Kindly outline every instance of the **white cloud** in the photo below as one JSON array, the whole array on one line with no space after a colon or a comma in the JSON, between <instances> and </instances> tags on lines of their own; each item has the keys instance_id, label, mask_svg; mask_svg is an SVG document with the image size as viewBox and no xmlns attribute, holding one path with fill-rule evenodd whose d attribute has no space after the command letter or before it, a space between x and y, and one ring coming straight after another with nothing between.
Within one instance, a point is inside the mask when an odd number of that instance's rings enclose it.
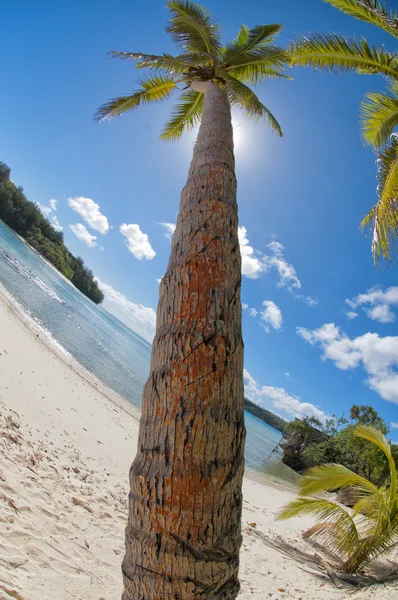
<instances>
[{"instance_id":1,"label":"white cloud","mask_svg":"<svg viewBox=\"0 0 398 600\"><path fill-rule=\"evenodd\" d=\"M284 256L284 248L283 244L275 240L271 242L266 246L269 250L271 254L263 254L255 250L250 244L247 235L247 229L243 226L238 228L238 235L242 260L242 274L253 279L257 279L263 273L275 270L279 276L278 287L286 287L296 298L304 300L310 308L317 306L319 302L317 298L295 293L302 287L301 282L298 277L294 266L287 261Z\"/></svg>"},{"instance_id":2,"label":"white cloud","mask_svg":"<svg viewBox=\"0 0 398 600\"><path fill-rule=\"evenodd\" d=\"M120 227L120 233L125 237L127 246L130 252L139 260L145 259L148 260L152 260L156 255L149 241L148 235L142 232L138 224L122 224Z\"/></svg>"},{"instance_id":3,"label":"white cloud","mask_svg":"<svg viewBox=\"0 0 398 600\"><path fill-rule=\"evenodd\" d=\"M167 239L171 240L173 235L176 228L176 224L175 223L161 222L158 224L162 226L166 229L166 232L164 234Z\"/></svg>"},{"instance_id":4,"label":"white cloud","mask_svg":"<svg viewBox=\"0 0 398 600\"><path fill-rule=\"evenodd\" d=\"M311 297L313 296L307 296L303 298L309 307L314 307L318 305L319 304L319 300L316 298Z\"/></svg>"},{"instance_id":5,"label":"white cloud","mask_svg":"<svg viewBox=\"0 0 398 600\"><path fill-rule=\"evenodd\" d=\"M69 206L81 216L91 228L105 235L109 229L109 224L107 218L101 213L99 205L89 198L81 197L77 197L68 199Z\"/></svg>"},{"instance_id":6,"label":"white cloud","mask_svg":"<svg viewBox=\"0 0 398 600\"><path fill-rule=\"evenodd\" d=\"M297 333L306 341L310 343L313 345L312 337L310 332L305 328L301 327L297 327L296 330Z\"/></svg>"},{"instance_id":7,"label":"white cloud","mask_svg":"<svg viewBox=\"0 0 398 600\"><path fill-rule=\"evenodd\" d=\"M357 296L354 300L359 304L364 304L371 303L369 304L383 303L393 305L398 305L398 286L393 286L384 290L382 288L374 287L369 290L365 294L361 294Z\"/></svg>"},{"instance_id":8,"label":"white cloud","mask_svg":"<svg viewBox=\"0 0 398 600\"><path fill-rule=\"evenodd\" d=\"M318 299L311 296L306 296L302 294L296 294L293 289L289 288L289 290L294 297L301 300L305 301L308 306L310 307L314 307L318 305L319 304L319 300Z\"/></svg>"},{"instance_id":9,"label":"white cloud","mask_svg":"<svg viewBox=\"0 0 398 600\"><path fill-rule=\"evenodd\" d=\"M69 226L72 231L81 241L85 243L90 247L96 246L97 237L91 234L84 225L80 223L74 224Z\"/></svg>"},{"instance_id":10,"label":"white cloud","mask_svg":"<svg viewBox=\"0 0 398 600\"><path fill-rule=\"evenodd\" d=\"M346 314L347 318L351 320L354 319L360 315L356 312L352 311L348 311L344 314Z\"/></svg>"},{"instance_id":11,"label":"white cloud","mask_svg":"<svg viewBox=\"0 0 398 600\"><path fill-rule=\"evenodd\" d=\"M254 318L258 315L258 311L254 308L249 308L249 305L246 303L242 303L242 306L243 310L247 310L249 316L253 317Z\"/></svg>"},{"instance_id":12,"label":"white cloud","mask_svg":"<svg viewBox=\"0 0 398 600\"><path fill-rule=\"evenodd\" d=\"M352 339L344 333L332 322L312 331L304 328L297 328L297 333L304 339L312 345L319 345L323 352L322 358L332 360L337 368L344 370L353 369L361 365L367 374L366 384L384 399L398 404L398 336L390 336L382 337L375 333L367 333Z\"/></svg>"},{"instance_id":13,"label":"white cloud","mask_svg":"<svg viewBox=\"0 0 398 600\"><path fill-rule=\"evenodd\" d=\"M271 325L275 329L280 329L282 324L283 319L281 311L279 307L272 301L268 301L264 300L262 303L265 309L260 312L261 319L265 325Z\"/></svg>"},{"instance_id":14,"label":"white cloud","mask_svg":"<svg viewBox=\"0 0 398 600\"><path fill-rule=\"evenodd\" d=\"M247 237L247 232L246 228L242 226L238 228L238 237L239 241L242 260L242 274L250 278L255 279L259 277L263 269L260 259L254 255L254 249L249 245L249 241Z\"/></svg>"},{"instance_id":15,"label":"white cloud","mask_svg":"<svg viewBox=\"0 0 398 600\"><path fill-rule=\"evenodd\" d=\"M244 370L244 392L246 397L257 404L261 404L262 394L261 389L254 378L250 374L245 368Z\"/></svg>"},{"instance_id":16,"label":"white cloud","mask_svg":"<svg viewBox=\"0 0 398 600\"><path fill-rule=\"evenodd\" d=\"M35 203L45 217L47 218L53 227L57 231L63 231L63 228L59 222L57 216L52 213L56 212L57 208L56 209L57 201L54 199L50 199L49 204L51 206L45 206L39 203Z\"/></svg>"},{"instance_id":17,"label":"white cloud","mask_svg":"<svg viewBox=\"0 0 398 600\"><path fill-rule=\"evenodd\" d=\"M346 299L345 301L351 308L355 309L357 307L357 303L350 299Z\"/></svg>"},{"instance_id":18,"label":"white cloud","mask_svg":"<svg viewBox=\"0 0 398 600\"><path fill-rule=\"evenodd\" d=\"M398 422L390 422L390 425L392 429L398 429Z\"/></svg>"},{"instance_id":19,"label":"white cloud","mask_svg":"<svg viewBox=\"0 0 398 600\"><path fill-rule=\"evenodd\" d=\"M278 256L282 256L283 254L284 248L283 244L277 241L273 241L267 245L268 249L269 247L271 251L274 255Z\"/></svg>"},{"instance_id":20,"label":"white cloud","mask_svg":"<svg viewBox=\"0 0 398 600\"><path fill-rule=\"evenodd\" d=\"M273 255L264 255L262 261L265 270L268 271L272 269L276 269L279 275L278 287L287 287L290 291L301 288L301 283L293 266L285 260L283 253L285 247L280 242L274 241L267 245Z\"/></svg>"},{"instance_id":21,"label":"white cloud","mask_svg":"<svg viewBox=\"0 0 398 600\"><path fill-rule=\"evenodd\" d=\"M63 228L59 222L57 216L53 214L50 218L50 221L52 225L56 231L63 231Z\"/></svg>"},{"instance_id":22,"label":"white cloud","mask_svg":"<svg viewBox=\"0 0 398 600\"><path fill-rule=\"evenodd\" d=\"M284 388L268 386L262 386L262 393L273 400L272 405L278 410L283 411L287 414L297 418L312 417L318 418L321 422L325 423L326 417L325 413L310 403L301 402L299 397L290 395L286 392Z\"/></svg>"},{"instance_id":23,"label":"white cloud","mask_svg":"<svg viewBox=\"0 0 398 600\"><path fill-rule=\"evenodd\" d=\"M360 294L354 298L345 301L350 307L354 309L358 307L362 308L370 319L375 320L381 323L390 323L395 321L396 317L391 308L391 306L398 306L398 286L393 286L385 289L378 287L373 287L364 294Z\"/></svg>"},{"instance_id":24,"label":"white cloud","mask_svg":"<svg viewBox=\"0 0 398 600\"><path fill-rule=\"evenodd\" d=\"M299 396L290 395L284 388L269 386L260 386L250 374L247 370L244 370L244 376L245 394L247 398L259 405L268 408L275 409L277 413L282 416L291 418L316 417L323 423L325 423L327 416L324 412L313 404L301 401Z\"/></svg>"},{"instance_id":25,"label":"white cloud","mask_svg":"<svg viewBox=\"0 0 398 600\"><path fill-rule=\"evenodd\" d=\"M263 254L255 250L250 244L247 235L247 229L243 226L238 228L238 235L242 260L242 274L253 279L257 279L262 273L276 270L279 276L278 287L286 287L296 298L304 300L308 306L313 307L318 305L319 301L311 296L305 296L297 293L294 291L301 288L301 283L297 275L295 268L284 258L284 248L283 244L275 240L269 243L266 247L270 250L271 254Z\"/></svg>"},{"instance_id":26,"label":"white cloud","mask_svg":"<svg viewBox=\"0 0 398 600\"><path fill-rule=\"evenodd\" d=\"M51 214L53 209L50 207L45 206L39 203L36 203L37 207L39 208L43 215L47 217Z\"/></svg>"},{"instance_id":27,"label":"white cloud","mask_svg":"<svg viewBox=\"0 0 398 600\"><path fill-rule=\"evenodd\" d=\"M284 374L287 379L290 379L291 376L289 372L285 372Z\"/></svg>"},{"instance_id":28,"label":"white cloud","mask_svg":"<svg viewBox=\"0 0 398 600\"><path fill-rule=\"evenodd\" d=\"M147 340L151 343L155 334L156 322L156 312L151 307L147 307L141 304L136 304L127 299L124 295L105 283L96 278L96 281L99 287L103 292L105 297L102 306L112 314L117 317L120 321Z\"/></svg>"},{"instance_id":29,"label":"white cloud","mask_svg":"<svg viewBox=\"0 0 398 600\"><path fill-rule=\"evenodd\" d=\"M370 308L365 311L368 317L374 320L378 321L382 323L388 323L392 322L396 320L396 318L389 305L385 304L379 304Z\"/></svg>"}]
</instances>

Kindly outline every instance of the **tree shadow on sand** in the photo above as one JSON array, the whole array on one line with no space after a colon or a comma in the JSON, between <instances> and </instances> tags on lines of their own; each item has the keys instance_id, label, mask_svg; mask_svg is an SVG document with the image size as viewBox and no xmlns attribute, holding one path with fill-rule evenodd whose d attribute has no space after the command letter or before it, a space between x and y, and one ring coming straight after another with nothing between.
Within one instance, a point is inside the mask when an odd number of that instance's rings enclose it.
<instances>
[{"instance_id":1,"label":"tree shadow on sand","mask_svg":"<svg viewBox=\"0 0 398 600\"><path fill-rule=\"evenodd\" d=\"M339 558L316 542L305 541L309 548L308 552L291 544L279 536L269 537L252 527L248 527L244 530L251 536L260 538L265 545L280 552L296 563L297 567L325 583L333 583L336 587L349 589L358 588L367 588L393 582L398 580L398 564L385 558L383 562L376 560L368 564L363 572L353 575L349 575L338 572L341 565ZM312 553L310 548L317 551Z\"/></svg>"}]
</instances>

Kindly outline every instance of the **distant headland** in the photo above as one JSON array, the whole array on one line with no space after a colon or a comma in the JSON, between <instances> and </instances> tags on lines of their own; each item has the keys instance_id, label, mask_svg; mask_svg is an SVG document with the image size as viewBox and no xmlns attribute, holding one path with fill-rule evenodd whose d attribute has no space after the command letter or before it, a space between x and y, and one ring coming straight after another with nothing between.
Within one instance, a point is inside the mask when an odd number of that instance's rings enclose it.
<instances>
[{"instance_id":1,"label":"distant headland","mask_svg":"<svg viewBox=\"0 0 398 600\"><path fill-rule=\"evenodd\" d=\"M55 228L44 216L37 205L27 199L21 187L17 187L10 179L11 170L4 162L0 162L0 219L9 227L18 234L34 249L44 258L48 261L78 289L96 304L102 303L104 296L103 292L99 289L92 272L85 266L82 259L71 254L65 245L63 233Z\"/></svg>"}]
</instances>

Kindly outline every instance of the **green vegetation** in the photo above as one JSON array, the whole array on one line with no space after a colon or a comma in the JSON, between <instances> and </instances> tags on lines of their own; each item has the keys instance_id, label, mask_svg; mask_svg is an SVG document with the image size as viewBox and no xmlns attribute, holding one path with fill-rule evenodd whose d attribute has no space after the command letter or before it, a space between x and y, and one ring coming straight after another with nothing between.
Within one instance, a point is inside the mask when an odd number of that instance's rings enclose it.
<instances>
[{"instance_id":1,"label":"green vegetation","mask_svg":"<svg viewBox=\"0 0 398 600\"><path fill-rule=\"evenodd\" d=\"M267 424L273 427L279 431L283 433L285 427L288 423L283 419L270 411L261 407L260 407L246 398L244 398L244 408L249 412Z\"/></svg>"},{"instance_id":2,"label":"green vegetation","mask_svg":"<svg viewBox=\"0 0 398 600\"><path fill-rule=\"evenodd\" d=\"M375 261L383 258L389 260L397 249L396 245L398 228L398 135L392 134L398 123L398 61L396 53L390 53L383 46L379 49L368 44L365 39L356 40L334 33L324 35L314 34L303 38L291 48L292 64L339 72L350 71L362 74L379 74L387 79L388 84L387 93L367 93L362 103L361 110L361 121L362 135L364 142L376 150L378 157L378 202L360 223L364 227L371 227L373 235L372 249ZM324 0L345 13L375 26L397 39L398 35L398 14L386 9L379 0Z\"/></svg>"},{"instance_id":3,"label":"green vegetation","mask_svg":"<svg viewBox=\"0 0 398 600\"><path fill-rule=\"evenodd\" d=\"M280 520L307 514L313 514L318 522L304 534L307 539L313 539L319 542L340 559L340 570L344 573L352 574L360 570L371 560L395 548L398 542L398 516L397 469L390 445L380 429L367 425L357 425L353 431L354 437L371 445L382 454L387 473L384 483L378 486L344 466L337 464L329 464L312 468L304 475L299 484L299 496L283 508L279 515ZM336 489L350 489L354 495L352 514L336 503L318 495Z\"/></svg>"},{"instance_id":4,"label":"green vegetation","mask_svg":"<svg viewBox=\"0 0 398 600\"><path fill-rule=\"evenodd\" d=\"M306 468L330 462L341 464L377 485L385 481L389 471L382 451L366 440L358 437L355 433L357 425L367 425L375 427L384 435L388 434L389 430L385 422L371 406L362 406L352 405L348 421L343 416L336 422L332 419L326 427L327 439L318 444L312 444L303 451L303 460ZM398 460L398 446L392 443L391 450Z\"/></svg>"},{"instance_id":5,"label":"green vegetation","mask_svg":"<svg viewBox=\"0 0 398 600\"><path fill-rule=\"evenodd\" d=\"M104 296L94 279L91 271L85 267L82 259L74 257L63 243L63 234L55 229L43 215L37 206L26 198L21 187L17 187L10 179L10 168L4 163L0 161L0 218L11 228L20 235L47 260L51 263L83 293L97 304L102 302Z\"/></svg>"},{"instance_id":6,"label":"green vegetation","mask_svg":"<svg viewBox=\"0 0 398 600\"><path fill-rule=\"evenodd\" d=\"M307 466L304 461L304 454L309 447L316 446L328 438L327 434L322 430L322 425L320 421L314 417L305 417L302 419L296 419L286 424L283 433L286 441L281 445L283 452L283 462L296 471L301 471Z\"/></svg>"},{"instance_id":7,"label":"green vegetation","mask_svg":"<svg viewBox=\"0 0 398 600\"><path fill-rule=\"evenodd\" d=\"M314 418L293 421L285 427L284 434L286 441L282 446L284 453L284 462L297 471L302 471L309 468L328 463L337 463L366 478L374 484L379 485L385 481L389 474L389 470L382 451L366 440L358 437L355 432L358 425L368 425L376 428L385 435L390 432L385 422L371 406L361 405L362 406L353 405L350 410L349 420L343 417L329 419L324 426ZM391 449L394 456L398 459L398 445L392 444Z\"/></svg>"}]
</instances>

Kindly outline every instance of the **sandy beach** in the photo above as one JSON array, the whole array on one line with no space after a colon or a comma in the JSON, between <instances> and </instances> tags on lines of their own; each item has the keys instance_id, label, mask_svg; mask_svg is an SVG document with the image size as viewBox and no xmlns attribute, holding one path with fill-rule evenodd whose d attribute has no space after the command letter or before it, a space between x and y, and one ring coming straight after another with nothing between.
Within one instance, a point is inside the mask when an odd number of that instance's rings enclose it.
<instances>
[{"instance_id":1,"label":"sandy beach","mask_svg":"<svg viewBox=\"0 0 398 600\"><path fill-rule=\"evenodd\" d=\"M45 336L30 329L7 298L0 297L0 600L116 600L121 594L121 571L127 510L128 470L135 453L138 433L138 413L136 409L49 347ZM315 550L302 539L301 534L313 521L302 518L280 523L274 519L277 510L293 496L294 490L287 485L270 482L268 486L245 477L243 525L244 538L241 556L241 600L281 600L285 598L338 600L352 595L353 589L338 589L316 566L305 561L301 552L313 555ZM385 587L379 586L356 593L362 600L373 598L383 600L398 595L398 583Z\"/></svg>"}]
</instances>

